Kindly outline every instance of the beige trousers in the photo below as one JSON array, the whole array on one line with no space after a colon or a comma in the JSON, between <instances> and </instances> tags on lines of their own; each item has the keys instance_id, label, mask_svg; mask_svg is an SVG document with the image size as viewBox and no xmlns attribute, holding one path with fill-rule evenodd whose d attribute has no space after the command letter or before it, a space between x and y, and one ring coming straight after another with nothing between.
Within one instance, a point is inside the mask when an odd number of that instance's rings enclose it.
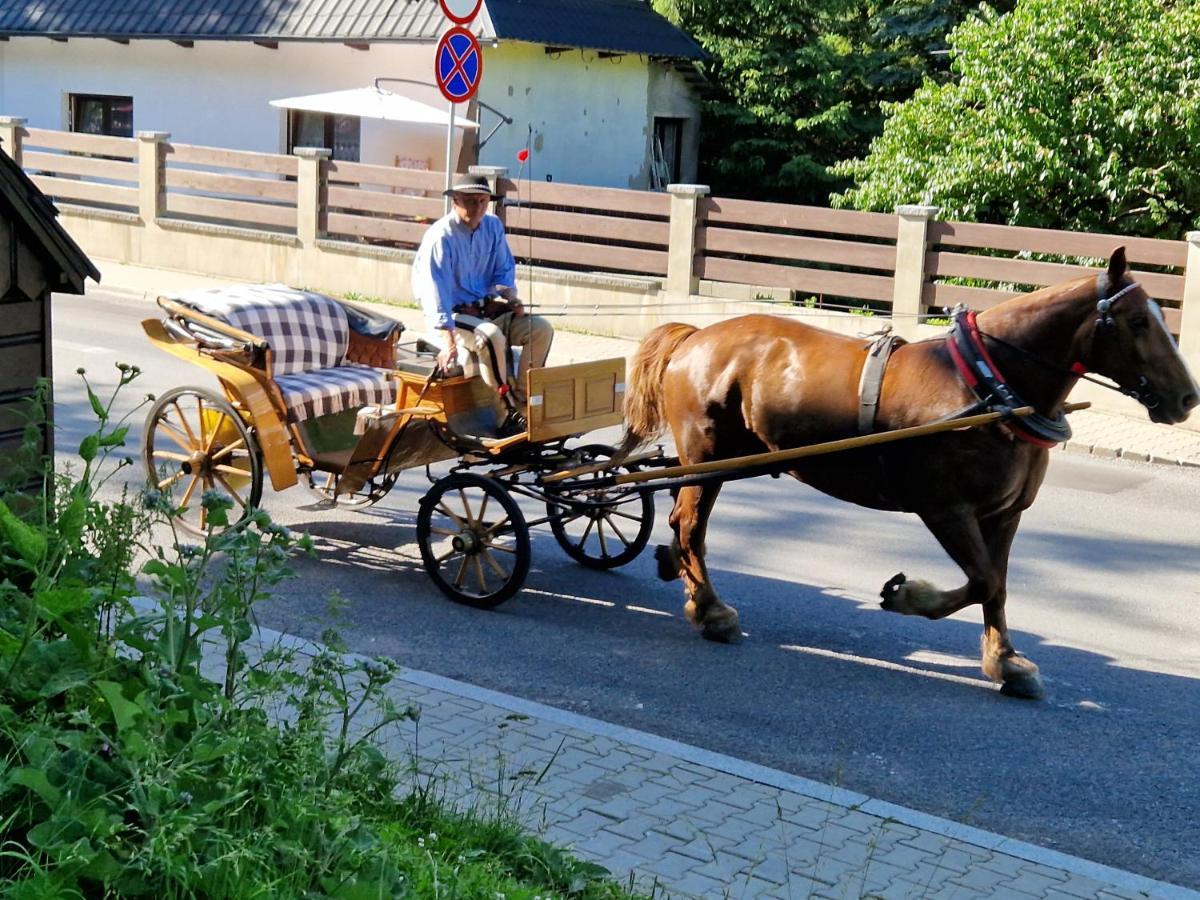
<instances>
[{"instance_id":1,"label":"beige trousers","mask_svg":"<svg viewBox=\"0 0 1200 900\"><path fill-rule=\"evenodd\" d=\"M463 314L455 314L455 322L470 328L456 328L455 332L459 348L459 362L470 375L476 369L485 382L494 389L498 387L492 360L497 361L502 377L507 377L509 345L520 346L522 350L512 387L512 395L519 408L527 403L526 389L528 369L544 367L553 341L553 328L547 320L540 316L505 313L491 321Z\"/></svg>"},{"instance_id":2,"label":"beige trousers","mask_svg":"<svg viewBox=\"0 0 1200 900\"><path fill-rule=\"evenodd\" d=\"M530 368L539 368L545 366L553 340L553 328L547 319L539 316L528 314L517 316L510 312L501 315L492 321L504 335L509 345L522 347L513 390L514 398L520 407L524 407L528 399L526 394L527 374Z\"/></svg>"}]
</instances>

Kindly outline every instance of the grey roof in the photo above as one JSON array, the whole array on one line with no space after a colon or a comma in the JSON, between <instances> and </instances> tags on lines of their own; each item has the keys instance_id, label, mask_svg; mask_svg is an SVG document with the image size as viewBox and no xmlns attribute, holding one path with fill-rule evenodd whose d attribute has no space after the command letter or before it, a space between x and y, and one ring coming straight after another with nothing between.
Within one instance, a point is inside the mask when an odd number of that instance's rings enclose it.
<instances>
[{"instance_id":1,"label":"grey roof","mask_svg":"<svg viewBox=\"0 0 1200 900\"><path fill-rule=\"evenodd\" d=\"M12 221L23 223L32 238L31 247L35 252L41 252L47 262L51 262L58 271L58 282L50 284L53 290L80 294L84 293L84 281L88 276L99 283L100 273L57 220L58 211L51 202L18 165L4 152L0 152L0 214Z\"/></svg>"},{"instance_id":2,"label":"grey roof","mask_svg":"<svg viewBox=\"0 0 1200 900\"><path fill-rule=\"evenodd\" d=\"M437 0L0 0L0 36L87 37L126 39L328 41L435 41L445 29L446 21ZM644 54L679 59L702 59L705 54L692 39L652 10L647 0L487 0L471 28L480 38L523 41L558 46Z\"/></svg>"}]
</instances>

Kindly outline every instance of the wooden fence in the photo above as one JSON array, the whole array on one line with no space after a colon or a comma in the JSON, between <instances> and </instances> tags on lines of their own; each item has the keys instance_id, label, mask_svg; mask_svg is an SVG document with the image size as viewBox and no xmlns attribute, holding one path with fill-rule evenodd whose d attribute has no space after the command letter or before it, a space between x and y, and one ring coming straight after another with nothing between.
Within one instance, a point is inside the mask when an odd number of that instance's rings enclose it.
<instances>
[{"instance_id":1,"label":"wooden fence","mask_svg":"<svg viewBox=\"0 0 1200 900\"><path fill-rule=\"evenodd\" d=\"M615 273L655 279L675 298L701 293L716 297L766 293L794 304L838 308L866 306L883 316L918 319L961 303L981 310L1017 293L1088 273L1117 246L1124 246L1142 285L1164 305L1168 323L1177 334L1183 330L1185 297L1200 308L1200 263L1187 264L1200 258L1200 233L1177 241L943 221L925 207L902 207L893 215L711 197L702 186L673 186L665 193L510 180L503 169L485 169L505 198L494 207L506 222L511 248L519 261L579 272ZM326 151L299 151L293 156L169 143L165 134L143 132L136 138L115 138L24 128L20 119L0 119L0 139L45 193L61 203L140 214L143 223L200 222L293 235L303 244L312 239L413 249L430 223L442 214L444 174L330 160ZM1192 312L1195 348L1200 348L1200 311Z\"/></svg>"}]
</instances>

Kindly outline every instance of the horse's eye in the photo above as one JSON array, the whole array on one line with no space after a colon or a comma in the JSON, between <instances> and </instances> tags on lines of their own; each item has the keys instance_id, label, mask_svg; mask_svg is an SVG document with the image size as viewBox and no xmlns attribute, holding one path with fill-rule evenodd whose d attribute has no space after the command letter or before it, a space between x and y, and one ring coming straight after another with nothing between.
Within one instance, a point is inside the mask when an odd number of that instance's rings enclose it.
<instances>
[{"instance_id":1,"label":"horse's eye","mask_svg":"<svg viewBox=\"0 0 1200 900\"><path fill-rule=\"evenodd\" d=\"M1138 331L1146 330L1149 326L1149 320L1144 316L1135 316L1130 321L1131 329Z\"/></svg>"}]
</instances>

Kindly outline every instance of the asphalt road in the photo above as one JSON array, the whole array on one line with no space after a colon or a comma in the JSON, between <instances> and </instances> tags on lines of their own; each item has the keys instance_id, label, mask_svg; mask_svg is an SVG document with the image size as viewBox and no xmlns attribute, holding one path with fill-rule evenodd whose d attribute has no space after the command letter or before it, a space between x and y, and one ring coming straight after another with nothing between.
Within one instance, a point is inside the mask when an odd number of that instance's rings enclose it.
<instances>
[{"instance_id":1,"label":"asphalt road","mask_svg":"<svg viewBox=\"0 0 1200 900\"><path fill-rule=\"evenodd\" d=\"M414 540L417 500L427 486L421 473L407 474L383 504L363 513L315 510L301 488L265 497L277 520L314 535L320 558L296 561L296 576L259 612L263 625L317 638L327 598L336 591L347 601L343 634L353 650L391 656L403 664L702 746L1160 879L1200 888L1200 721L1196 714L1200 657L1196 536L1200 533L1200 472L1054 454L1048 482L1015 541L1009 585L1009 621L1017 647L1041 666L1048 699L1033 703L1003 698L978 673L979 610L970 609L937 623L880 611L877 590L897 570L951 587L962 577L915 518L854 508L785 480L758 479L726 486L709 531L709 564L717 590L740 610L746 641L731 647L698 639L682 617L680 584L657 581L651 553L612 574L583 570L563 554L548 531L535 532L528 589L492 613L454 605L441 596L423 574ZM73 369L82 364L100 386L115 379L114 361L136 362L146 373L125 399L187 383L209 383L204 372L151 349L135 323L153 310L145 302L98 293L55 299L60 447L69 449L83 432L86 404ZM653 543L668 540L668 498L663 496Z\"/></svg>"}]
</instances>

